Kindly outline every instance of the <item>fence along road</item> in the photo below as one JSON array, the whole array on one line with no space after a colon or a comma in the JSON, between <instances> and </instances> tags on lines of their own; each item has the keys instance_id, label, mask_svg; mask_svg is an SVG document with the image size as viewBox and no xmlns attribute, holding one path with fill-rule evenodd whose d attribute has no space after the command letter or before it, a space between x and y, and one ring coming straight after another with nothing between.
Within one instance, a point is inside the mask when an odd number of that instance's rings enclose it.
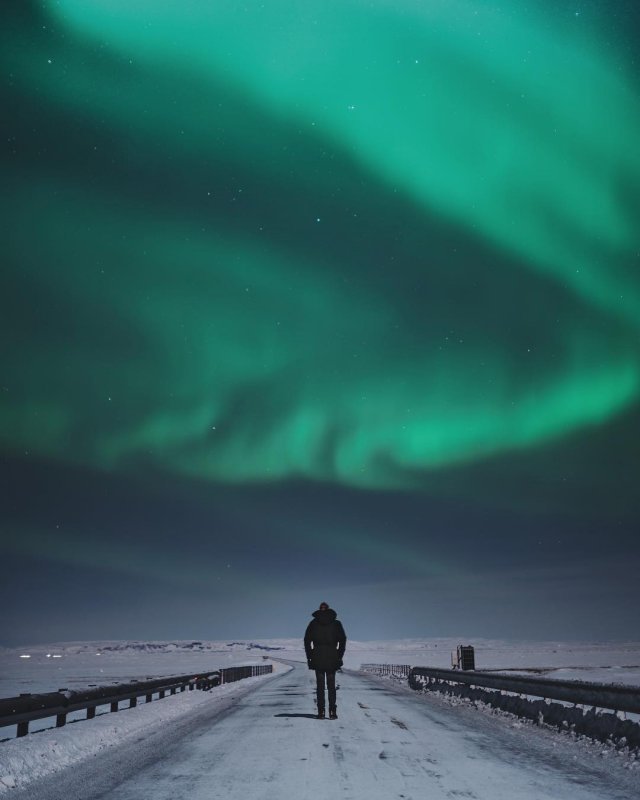
<instances>
[{"instance_id":1,"label":"fence along road","mask_svg":"<svg viewBox=\"0 0 640 800\"><path fill-rule=\"evenodd\" d=\"M520 726L464 706L452 707L442 700L397 687L389 681L352 672L339 673L338 721L314 719L315 676L304 664L268 680L257 689L243 694L221 714L202 715L135 747L117 748L29 789L29 800L57 800L61 798L104 798L110 800L286 800L390 800L394 798L438 800L464 798L479 800L557 800L560 796L576 800L637 800L640 774L593 755L602 749L576 743L532 726ZM22 799L22 793L12 792L12 800Z\"/></svg>"},{"instance_id":2,"label":"fence along road","mask_svg":"<svg viewBox=\"0 0 640 800\"><path fill-rule=\"evenodd\" d=\"M57 692L34 694L23 694L17 697L0 699L0 727L17 726L17 737L27 736L30 722L53 717L57 718L56 727L65 727L67 720L67 715L79 711L86 711L86 719L94 719L98 707L110 706L111 713L119 711L121 701L129 701L129 708L137 707L138 698L144 697L146 702L151 702L155 694L159 700L167 695L188 689L206 690L212 687L272 672L271 664L265 665L239 666L224 668L194 676L193 674L140 681L76 690L61 689Z\"/></svg>"}]
</instances>

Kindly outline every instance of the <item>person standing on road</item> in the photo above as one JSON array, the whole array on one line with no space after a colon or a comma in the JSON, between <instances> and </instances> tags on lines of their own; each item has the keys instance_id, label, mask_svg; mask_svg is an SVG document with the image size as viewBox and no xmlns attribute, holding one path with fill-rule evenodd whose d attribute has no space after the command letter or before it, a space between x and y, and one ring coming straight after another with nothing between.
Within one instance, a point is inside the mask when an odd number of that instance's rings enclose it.
<instances>
[{"instance_id":1,"label":"person standing on road","mask_svg":"<svg viewBox=\"0 0 640 800\"><path fill-rule=\"evenodd\" d=\"M329 719L337 719L335 675L337 669L342 667L346 643L346 635L344 629L335 612L327 603L322 602L317 610L312 613L313 619L307 627L304 638L304 644L308 667L316 671L317 691L317 719L325 719L325 680L328 695L329 713Z\"/></svg>"}]
</instances>

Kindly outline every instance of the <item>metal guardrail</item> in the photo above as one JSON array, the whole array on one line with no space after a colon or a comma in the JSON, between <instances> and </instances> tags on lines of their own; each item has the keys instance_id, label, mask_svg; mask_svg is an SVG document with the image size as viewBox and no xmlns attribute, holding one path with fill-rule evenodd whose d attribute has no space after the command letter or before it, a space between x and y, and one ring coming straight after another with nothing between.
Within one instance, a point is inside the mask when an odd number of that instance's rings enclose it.
<instances>
[{"instance_id":1,"label":"metal guardrail","mask_svg":"<svg viewBox=\"0 0 640 800\"><path fill-rule=\"evenodd\" d=\"M417 675L435 682L455 683L538 697L551 700L558 700L578 705L635 713L640 713L640 687L619 686L604 684L506 675L488 674L481 671L463 671L423 667L413 667L409 674L409 685L413 688L423 688L423 683L416 680Z\"/></svg>"},{"instance_id":2,"label":"metal guardrail","mask_svg":"<svg viewBox=\"0 0 640 800\"><path fill-rule=\"evenodd\" d=\"M407 678L411 670L411 666L409 665L381 664L362 664L360 670L371 674L375 674L381 676L387 676Z\"/></svg>"},{"instance_id":3,"label":"metal guardrail","mask_svg":"<svg viewBox=\"0 0 640 800\"><path fill-rule=\"evenodd\" d=\"M110 712L118 712L120 702L129 701L129 708L135 707L139 697L145 697L146 702L152 702L154 693L161 700L168 693L172 695L179 691L198 689L206 690L215 686L237 681L246 678L271 673L273 669L271 664L230 667L196 675L191 674L143 681L133 681L129 683L76 690L61 689L56 692L37 694L23 694L17 697L0 699L0 727L17 725L17 737L28 735L30 721L56 716L56 727L65 726L68 713L86 710L86 719L95 718L96 707L110 705Z\"/></svg>"},{"instance_id":4,"label":"metal guardrail","mask_svg":"<svg viewBox=\"0 0 640 800\"><path fill-rule=\"evenodd\" d=\"M408 670L408 685L415 690L434 691L486 704L493 708L508 712L539 724L543 723L560 729L640 751L640 723L632 718L627 718L626 714L640 715L640 687L517 676L468 670L413 667ZM365 664L360 670L378 675L395 675L394 670L405 669L398 665Z\"/></svg>"},{"instance_id":5,"label":"metal guardrail","mask_svg":"<svg viewBox=\"0 0 640 800\"><path fill-rule=\"evenodd\" d=\"M494 674L479 672L417 667L410 670L409 685L416 690L434 691L484 704L529 720L605 742L612 742L619 746L640 750L640 724L625 714L640 715L640 687L633 687Z\"/></svg>"}]
</instances>

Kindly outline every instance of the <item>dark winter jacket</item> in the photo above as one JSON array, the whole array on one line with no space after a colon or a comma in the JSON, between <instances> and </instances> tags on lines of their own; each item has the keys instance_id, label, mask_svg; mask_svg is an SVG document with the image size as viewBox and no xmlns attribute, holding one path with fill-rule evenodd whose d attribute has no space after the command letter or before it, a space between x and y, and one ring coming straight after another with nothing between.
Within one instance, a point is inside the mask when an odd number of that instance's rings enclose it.
<instances>
[{"instance_id":1,"label":"dark winter jacket","mask_svg":"<svg viewBox=\"0 0 640 800\"><path fill-rule=\"evenodd\" d=\"M346 645L346 634L333 609L315 611L312 615L314 619L309 623L304 636L304 645L307 659L313 669L333 671L341 667Z\"/></svg>"}]
</instances>

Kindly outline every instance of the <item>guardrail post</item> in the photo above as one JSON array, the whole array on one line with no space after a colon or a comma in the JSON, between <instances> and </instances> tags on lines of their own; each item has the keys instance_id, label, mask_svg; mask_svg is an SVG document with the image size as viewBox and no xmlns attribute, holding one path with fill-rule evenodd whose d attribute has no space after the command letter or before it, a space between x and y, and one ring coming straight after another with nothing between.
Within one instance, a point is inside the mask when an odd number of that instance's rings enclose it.
<instances>
[{"instance_id":1,"label":"guardrail post","mask_svg":"<svg viewBox=\"0 0 640 800\"><path fill-rule=\"evenodd\" d=\"M145 695L145 699L146 703L148 703L152 701L152 693L148 693Z\"/></svg>"},{"instance_id":2,"label":"guardrail post","mask_svg":"<svg viewBox=\"0 0 640 800\"><path fill-rule=\"evenodd\" d=\"M137 697L134 697L130 698L129 708L132 708L137 706Z\"/></svg>"},{"instance_id":3,"label":"guardrail post","mask_svg":"<svg viewBox=\"0 0 640 800\"><path fill-rule=\"evenodd\" d=\"M29 721L24 721L17 724L17 737L22 737L27 735L29 731L28 732L29 726Z\"/></svg>"},{"instance_id":4,"label":"guardrail post","mask_svg":"<svg viewBox=\"0 0 640 800\"><path fill-rule=\"evenodd\" d=\"M87 708L87 712L86 719L93 719L95 716L96 712L96 708L94 705L93 707L89 707Z\"/></svg>"},{"instance_id":5,"label":"guardrail post","mask_svg":"<svg viewBox=\"0 0 640 800\"><path fill-rule=\"evenodd\" d=\"M110 707L110 711L113 712L117 712L119 707L119 701L115 701L111 702Z\"/></svg>"},{"instance_id":6,"label":"guardrail post","mask_svg":"<svg viewBox=\"0 0 640 800\"><path fill-rule=\"evenodd\" d=\"M66 725L66 713L61 713L63 714L58 714L56 717L56 726L57 728L62 727Z\"/></svg>"}]
</instances>

